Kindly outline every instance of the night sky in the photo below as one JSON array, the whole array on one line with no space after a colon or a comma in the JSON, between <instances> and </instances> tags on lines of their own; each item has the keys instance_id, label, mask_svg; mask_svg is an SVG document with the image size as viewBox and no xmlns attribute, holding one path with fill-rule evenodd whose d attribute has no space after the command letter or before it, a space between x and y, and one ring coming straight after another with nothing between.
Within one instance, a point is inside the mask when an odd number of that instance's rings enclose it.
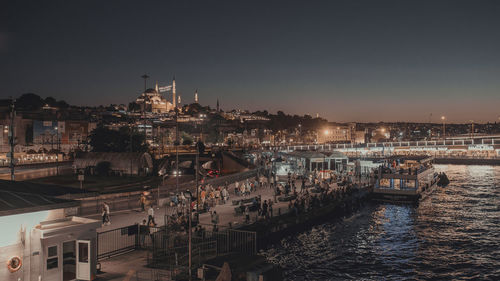
<instances>
[{"instance_id":1,"label":"night sky","mask_svg":"<svg viewBox=\"0 0 500 281\"><path fill-rule=\"evenodd\" d=\"M111 1L106 0L94 1L12 1L0 3L0 97L17 96L27 92L63 99L71 104L93 105L131 102L143 91L142 74L151 75L150 88L157 79L161 85L168 85L174 73L183 103L192 102L195 89L199 89L200 103L214 106L219 97L222 109L282 110L288 113L319 115L333 121L430 121L439 122L439 116L446 115L448 122L498 121L500 113L500 1L438 1L391 1L359 0L337 1Z\"/></svg>"}]
</instances>

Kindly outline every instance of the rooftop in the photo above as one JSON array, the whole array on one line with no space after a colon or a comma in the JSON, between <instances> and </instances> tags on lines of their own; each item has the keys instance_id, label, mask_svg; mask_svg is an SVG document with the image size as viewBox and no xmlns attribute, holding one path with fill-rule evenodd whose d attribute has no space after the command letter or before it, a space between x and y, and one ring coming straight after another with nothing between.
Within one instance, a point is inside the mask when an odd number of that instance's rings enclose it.
<instances>
[{"instance_id":1,"label":"rooftop","mask_svg":"<svg viewBox=\"0 0 500 281\"><path fill-rule=\"evenodd\" d=\"M0 190L0 216L4 216L25 213L64 208L74 207L80 204L76 201L56 198L43 195L39 194Z\"/></svg>"}]
</instances>

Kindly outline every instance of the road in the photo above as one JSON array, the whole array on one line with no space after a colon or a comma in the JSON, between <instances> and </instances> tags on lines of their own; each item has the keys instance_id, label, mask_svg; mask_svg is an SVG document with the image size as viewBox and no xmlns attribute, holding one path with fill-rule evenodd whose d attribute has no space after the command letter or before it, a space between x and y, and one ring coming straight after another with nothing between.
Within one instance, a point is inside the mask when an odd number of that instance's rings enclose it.
<instances>
[{"instance_id":1,"label":"road","mask_svg":"<svg viewBox=\"0 0 500 281\"><path fill-rule=\"evenodd\" d=\"M33 167L28 167L24 166L15 168L15 181L21 181L45 177L54 176L57 174L57 169L59 169L59 174L64 174L71 173L72 169L70 165L66 164L59 167L60 168L54 167L39 167L41 166ZM0 179L6 180L10 180L10 169L3 166L0 170Z\"/></svg>"}]
</instances>

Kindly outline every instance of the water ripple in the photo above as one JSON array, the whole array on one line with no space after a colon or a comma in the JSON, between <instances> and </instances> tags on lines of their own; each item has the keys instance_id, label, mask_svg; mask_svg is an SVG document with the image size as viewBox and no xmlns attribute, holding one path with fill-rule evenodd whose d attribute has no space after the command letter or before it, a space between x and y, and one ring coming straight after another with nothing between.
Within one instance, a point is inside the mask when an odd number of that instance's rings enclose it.
<instances>
[{"instance_id":1,"label":"water ripple","mask_svg":"<svg viewBox=\"0 0 500 281\"><path fill-rule=\"evenodd\" d=\"M284 268L286 280L500 280L500 167L484 166L436 165L436 169L447 173L452 182L448 187L438 190L430 197L420 203L419 207L385 204L377 204L369 205L355 215L340 222L324 223L304 232L285 238L279 243L262 252L270 261Z\"/></svg>"}]
</instances>

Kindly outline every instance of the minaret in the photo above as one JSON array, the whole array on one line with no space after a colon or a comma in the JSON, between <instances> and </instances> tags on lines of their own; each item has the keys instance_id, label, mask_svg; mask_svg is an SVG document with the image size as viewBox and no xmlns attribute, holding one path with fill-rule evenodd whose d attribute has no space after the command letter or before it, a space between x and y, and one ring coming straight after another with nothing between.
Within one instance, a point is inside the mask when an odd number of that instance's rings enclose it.
<instances>
[{"instance_id":1,"label":"minaret","mask_svg":"<svg viewBox=\"0 0 500 281\"><path fill-rule=\"evenodd\" d=\"M177 104L179 107L180 109L181 105L181 97L179 94L178 99L178 104Z\"/></svg>"},{"instance_id":2,"label":"minaret","mask_svg":"<svg viewBox=\"0 0 500 281\"><path fill-rule=\"evenodd\" d=\"M220 111L219 104L219 100L217 97L217 102L216 109L218 113Z\"/></svg>"},{"instance_id":3,"label":"minaret","mask_svg":"<svg viewBox=\"0 0 500 281\"><path fill-rule=\"evenodd\" d=\"M159 93L159 88L158 83L156 80L155 89L156 93Z\"/></svg>"},{"instance_id":4,"label":"minaret","mask_svg":"<svg viewBox=\"0 0 500 281\"><path fill-rule=\"evenodd\" d=\"M194 99L194 102L197 103L198 103L198 92L196 88Z\"/></svg>"},{"instance_id":5,"label":"minaret","mask_svg":"<svg viewBox=\"0 0 500 281\"><path fill-rule=\"evenodd\" d=\"M173 104L172 102L174 109L176 106L176 89L175 76L175 74L173 78L172 88L173 100Z\"/></svg>"}]
</instances>

